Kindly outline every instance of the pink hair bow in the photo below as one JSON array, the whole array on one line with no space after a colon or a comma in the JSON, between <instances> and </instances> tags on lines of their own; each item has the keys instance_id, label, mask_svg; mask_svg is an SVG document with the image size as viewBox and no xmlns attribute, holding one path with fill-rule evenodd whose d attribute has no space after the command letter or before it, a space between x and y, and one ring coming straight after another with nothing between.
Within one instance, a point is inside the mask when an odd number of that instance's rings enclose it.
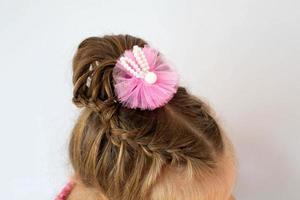
<instances>
[{"instance_id":1,"label":"pink hair bow","mask_svg":"<svg viewBox=\"0 0 300 200\"><path fill-rule=\"evenodd\" d=\"M113 75L115 92L119 100L125 107L134 109L139 108L142 110L153 110L166 104L173 97L176 92L178 87L179 77L176 71L170 67L170 66L162 57L156 49L146 46L142 48L136 45L132 50L126 50L122 56L117 61L116 65L113 70Z\"/></svg>"}]
</instances>

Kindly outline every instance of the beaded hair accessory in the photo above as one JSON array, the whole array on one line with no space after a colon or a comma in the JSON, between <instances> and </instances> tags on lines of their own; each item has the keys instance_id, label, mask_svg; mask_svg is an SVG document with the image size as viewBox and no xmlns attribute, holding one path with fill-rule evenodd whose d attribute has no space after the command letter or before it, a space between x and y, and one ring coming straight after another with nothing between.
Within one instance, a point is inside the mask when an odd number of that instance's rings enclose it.
<instances>
[{"instance_id":1,"label":"beaded hair accessory","mask_svg":"<svg viewBox=\"0 0 300 200\"><path fill-rule=\"evenodd\" d=\"M118 60L113 70L113 76L115 92L119 100L122 104L125 107L134 109L139 108L142 110L153 110L166 104L173 97L176 92L178 87L179 77L176 71L170 67L170 66L163 58L157 50L148 46L140 47L135 45L132 50L126 50Z\"/></svg>"}]
</instances>

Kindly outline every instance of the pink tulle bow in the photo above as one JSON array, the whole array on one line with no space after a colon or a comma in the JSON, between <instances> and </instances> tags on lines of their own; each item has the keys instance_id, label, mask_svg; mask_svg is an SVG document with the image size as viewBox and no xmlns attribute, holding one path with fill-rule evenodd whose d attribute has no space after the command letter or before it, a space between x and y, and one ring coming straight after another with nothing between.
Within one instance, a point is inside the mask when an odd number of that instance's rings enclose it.
<instances>
[{"instance_id":1,"label":"pink tulle bow","mask_svg":"<svg viewBox=\"0 0 300 200\"><path fill-rule=\"evenodd\" d=\"M153 110L156 108L163 106L173 97L176 92L178 87L179 77L176 71L170 67L170 66L162 57L157 50L148 46L141 48L135 45L132 50L126 50L122 56L118 59L113 71L114 86L116 95L123 106L134 109L139 108L142 110Z\"/></svg>"}]
</instances>

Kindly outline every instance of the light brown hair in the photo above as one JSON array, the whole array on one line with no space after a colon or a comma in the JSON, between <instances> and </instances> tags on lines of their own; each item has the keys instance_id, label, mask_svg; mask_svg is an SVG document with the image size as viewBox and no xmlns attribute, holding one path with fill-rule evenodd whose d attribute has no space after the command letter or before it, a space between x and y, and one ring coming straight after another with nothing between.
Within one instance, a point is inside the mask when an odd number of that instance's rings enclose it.
<instances>
[{"instance_id":1,"label":"light brown hair","mask_svg":"<svg viewBox=\"0 0 300 200\"><path fill-rule=\"evenodd\" d=\"M147 44L144 40L130 35L108 35L103 37L90 37L81 42L73 59L73 82L74 86L73 101L77 107L84 107L73 129L69 146L69 156L75 172L86 186L101 190L109 200L145 200L155 198L151 194L153 186L158 183L164 169L169 167L186 169L188 177L202 177L202 172L213 173L225 151L225 138L208 105L192 94L185 88L180 86L172 99L164 106L151 111L125 108L117 101L114 91L112 76L112 71L116 61L124 51L130 49L135 45L142 47ZM87 81L90 84L88 88Z\"/></svg>"}]
</instances>

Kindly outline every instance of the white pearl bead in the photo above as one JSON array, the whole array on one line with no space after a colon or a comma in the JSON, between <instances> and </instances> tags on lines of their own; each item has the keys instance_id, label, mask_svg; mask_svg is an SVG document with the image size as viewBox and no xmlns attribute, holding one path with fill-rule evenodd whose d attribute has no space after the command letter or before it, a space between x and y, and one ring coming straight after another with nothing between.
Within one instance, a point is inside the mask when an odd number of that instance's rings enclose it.
<instances>
[{"instance_id":1,"label":"white pearl bead","mask_svg":"<svg viewBox=\"0 0 300 200\"><path fill-rule=\"evenodd\" d=\"M157 80L157 75L153 72L148 72L145 76L144 78L147 83L152 84L156 82Z\"/></svg>"}]
</instances>

